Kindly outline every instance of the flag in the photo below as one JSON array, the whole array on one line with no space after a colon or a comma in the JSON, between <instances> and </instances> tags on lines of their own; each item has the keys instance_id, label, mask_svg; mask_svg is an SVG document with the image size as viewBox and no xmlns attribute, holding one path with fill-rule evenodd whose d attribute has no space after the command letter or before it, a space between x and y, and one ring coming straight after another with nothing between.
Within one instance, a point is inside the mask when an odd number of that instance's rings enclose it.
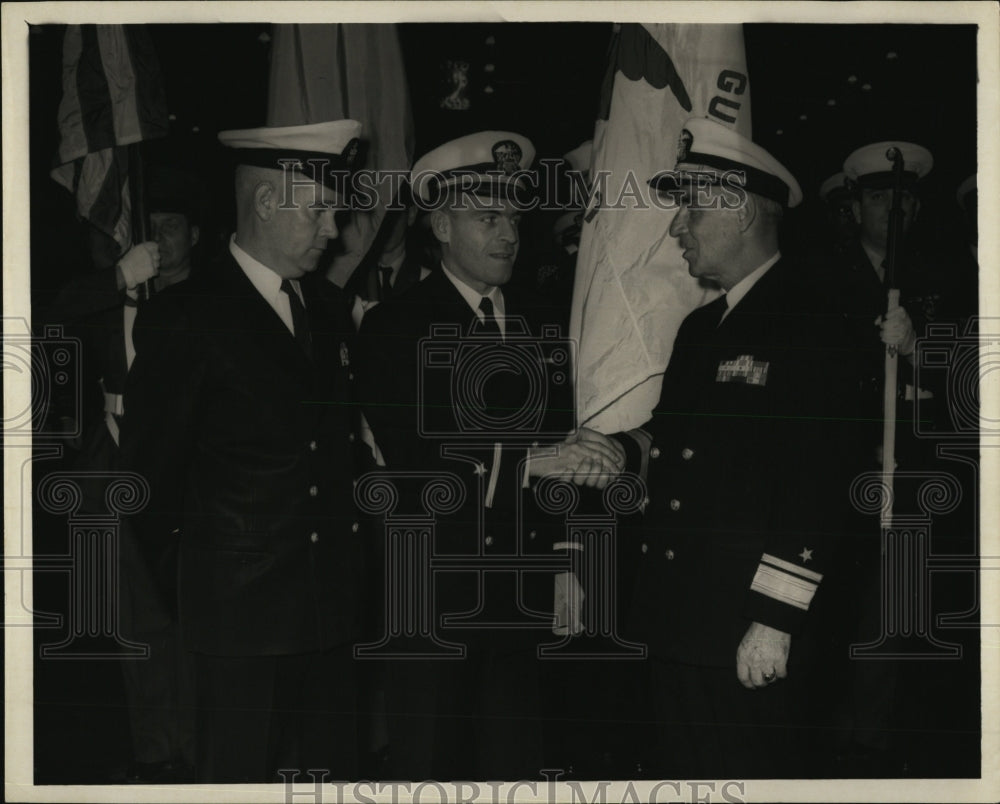
<instances>
[{"instance_id":1,"label":"flag","mask_svg":"<svg viewBox=\"0 0 1000 804\"><path fill-rule=\"evenodd\" d=\"M348 118L360 121L366 148L365 170L408 170L411 166L414 144L412 114L403 57L395 24L289 24L274 26L268 107L268 124L278 126L301 124ZM385 214L392 183L384 180L378 187L378 204L371 213L356 213L341 229L340 237L346 253L334 261L329 273L330 279L343 286L370 247Z\"/></svg>"},{"instance_id":2,"label":"flag","mask_svg":"<svg viewBox=\"0 0 1000 804\"><path fill-rule=\"evenodd\" d=\"M577 407L579 423L605 433L626 430L646 422L659 398L661 381L679 324L690 311L708 301L715 292L704 288L688 274L686 261L668 231L674 212L651 205L647 180L661 170L673 168L683 122L692 117L712 117L750 136L750 104L742 26L725 24L621 24L613 35L595 132L591 168L591 197L583 224L571 311L570 334L577 342Z\"/></svg>"},{"instance_id":3,"label":"flag","mask_svg":"<svg viewBox=\"0 0 1000 804\"><path fill-rule=\"evenodd\" d=\"M128 145L166 135L168 127L166 106L159 66L148 31L142 26L102 25L71 25L66 29L63 46L63 93L58 112L60 143L52 178L75 194L78 214L115 239L123 250L131 244Z\"/></svg>"}]
</instances>

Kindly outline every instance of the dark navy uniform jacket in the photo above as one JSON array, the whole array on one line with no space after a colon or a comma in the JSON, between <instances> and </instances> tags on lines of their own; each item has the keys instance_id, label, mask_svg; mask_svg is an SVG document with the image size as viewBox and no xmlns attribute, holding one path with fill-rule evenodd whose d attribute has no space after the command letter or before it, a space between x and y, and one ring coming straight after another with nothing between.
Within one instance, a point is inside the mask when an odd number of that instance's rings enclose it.
<instances>
[{"instance_id":1,"label":"dark navy uniform jacket","mask_svg":"<svg viewBox=\"0 0 1000 804\"><path fill-rule=\"evenodd\" d=\"M125 463L150 479L152 498L139 529L166 577L171 571L170 551L180 548L176 593L184 641L189 649L216 655L274 655L310 652L346 642L357 635L361 540L353 498L353 424L349 346L352 328L341 291L321 277L307 276L301 282L312 340L310 358L228 252L198 278L158 295L143 308L134 330L137 356L127 381L122 449Z\"/></svg>"},{"instance_id":2,"label":"dark navy uniform jacket","mask_svg":"<svg viewBox=\"0 0 1000 804\"><path fill-rule=\"evenodd\" d=\"M849 384L837 359L836 339L812 315L816 305L791 265L783 258L766 272L717 326L722 310L717 301L696 310L682 322L664 378L660 400L646 426L619 436L629 456L629 468L647 477L648 503L635 527L623 529L630 548L640 553L633 622L653 654L696 665L732 667L740 640L753 620L793 634L800 629L830 559L848 497L848 486L837 458L842 406Z\"/></svg>"},{"instance_id":3,"label":"dark navy uniform jacket","mask_svg":"<svg viewBox=\"0 0 1000 804\"><path fill-rule=\"evenodd\" d=\"M530 443L557 443L570 428L569 404L572 400L566 349L562 373L546 367L551 343L535 345L540 332L532 307L505 288L506 342L482 347L476 314L444 273L437 270L407 292L375 306L365 316L359 339L359 399L401 497L395 514L421 515L427 502L419 494L425 479L399 480L398 473L413 471L455 476L462 502L452 511L436 512L435 555L473 562L469 570L436 574L435 611L438 616L482 609L489 620L523 621L518 604L538 611L552 608L552 572L522 573L519 580L530 589L514 590L515 571L503 578L493 572L482 587L474 563L482 557L497 560L525 554L549 555L556 539L552 527L540 526L530 492L523 488L525 460ZM513 628L489 632L490 642L524 643L541 632ZM526 337L518 336L510 319L519 315L527 326ZM432 327L445 328L451 335L431 338ZM419 344L434 345L433 356Z\"/></svg>"},{"instance_id":4,"label":"dark navy uniform jacket","mask_svg":"<svg viewBox=\"0 0 1000 804\"><path fill-rule=\"evenodd\" d=\"M870 423L857 463L859 468L872 468L875 444L881 444L885 349L874 321L886 311L887 293L863 247L857 241L844 254L834 259L820 259L816 281L823 286L832 315L840 317L858 367L856 390L860 416ZM930 259L912 249L902 248L895 278L900 291L900 305L906 309L919 339L929 334L928 325L954 325L958 337L965 333L966 319L976 311L975 275L959 258ZM897 413L897 459L902 469L912 468L924 448L914 436L914 384L919 385L922 398L919 414L924 420L919 428L926 433L936 428L936 418L944 415L948 390L931 371L917 377L909 360L901 358L898 362Z\"/></svg>"}]
</instances>

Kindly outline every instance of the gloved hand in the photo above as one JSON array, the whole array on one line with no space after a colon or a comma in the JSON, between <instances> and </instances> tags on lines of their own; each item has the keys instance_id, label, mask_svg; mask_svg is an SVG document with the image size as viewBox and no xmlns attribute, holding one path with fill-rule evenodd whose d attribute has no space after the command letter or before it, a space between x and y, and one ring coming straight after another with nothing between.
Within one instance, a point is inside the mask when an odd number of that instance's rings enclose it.
<instances>
[{"instance_id":1,"label":"gloved hand","mask_svg":"<svg viewBox=\"0 0 1000 804\"><path fill-rule=\"evenodd\" d=\"M160 262L159 247L155 241L147 241L134 246L120 258L117 264L125 283L126 288L130 290L149 280L158 274Z\"/></svg>"},{"instance_id":2,"label":"gloved hand","mask_svg":"<svg viewBox=\"0 0 1000 804\"><path fill-rule=\"evenodd\" d=\"M554 579L554 604L553 608L555 616L552 632L557 635L578 634L583 630L582 617L582 606L585 594L574 572L570 571L555 574Z\"/></svg>"},{"instance_id":3,"label":"gloved hand","mask_svg":"<svg viewBox=\"0 0 1000 804\"><path fill-rule=\"evenodd\" d=\"M883 343L890 346L896 346L899 354L905 356L912 354L915 348L916 334L910 318L904 307L895 307L887 312L884 316L880 316L875 322L880 328L880 336Z\"/></svg>"}]
</instances>

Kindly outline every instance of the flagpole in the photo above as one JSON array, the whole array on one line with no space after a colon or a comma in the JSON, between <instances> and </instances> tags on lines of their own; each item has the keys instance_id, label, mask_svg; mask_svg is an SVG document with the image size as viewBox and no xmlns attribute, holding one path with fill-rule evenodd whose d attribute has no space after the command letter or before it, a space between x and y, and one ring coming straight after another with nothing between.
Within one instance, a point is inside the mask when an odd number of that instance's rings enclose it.
<instances>
[{"instance_id":1,"label":"flagpole","mask_svg":"<svg viewBox=\"0 0 1000 804\"><path fill-rule=\"evenodd\" d=\"M149 240L149 223L147 211L146 195L145 167L140 142L131 143L128 147L129 177L129 190L131 206L131 229L133 246ZM140 285L138 295L139 300L147 300L154 294L153 279L148 279Z\"/></svg>"},{"instance_id":2,"label":"flagpole","mask_svg":"<svg viewBox=\"0 0 1000 804\"><path fill-rule=\"evenodd\" d=\"M895 461L895 444L897 404L898 349L896 345L885 345L885 370L884 375L882 477L884 492L881 521L882 528L891 527L893 513L893 492ZM889 218L885 278L887 293L886 313L899 307L899 294L895 274L898 248L902 227L901 191L904 162L900 149L894 147L887 150L885 157L893 163L892 201Z\"/></svg>"}]
</instances>

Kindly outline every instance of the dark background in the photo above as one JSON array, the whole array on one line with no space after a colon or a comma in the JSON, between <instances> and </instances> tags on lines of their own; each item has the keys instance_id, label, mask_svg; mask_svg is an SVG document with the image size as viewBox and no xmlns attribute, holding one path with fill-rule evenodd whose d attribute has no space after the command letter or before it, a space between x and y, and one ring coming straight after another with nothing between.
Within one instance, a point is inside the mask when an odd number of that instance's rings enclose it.
<instances>
[{"instance_id":1,"label":"dark background","mask_svg":"<svg viewBox=\"0 0 1000 804\"><path fill-rule=\"evenodd\" d=\"M960 248L955 188L976 166L976 31L974 26L746 24L745 28L754 139L785 163L801 182L807 201L789 216L788 227L801 242L816 234L819 217L818 183L839 169L847 153L865 143L894 138L922 143L934 153L935 167L925 183L920 238L937 251ZM417 138L416 156L451 137L486 128L516 130L534 140L540 157L558 157L592 136L611 24L426 24L399 26L408 72ZM270 45L270 24L210 25L150 25L165 81L169 112L174 116L170 141L150 144L154 159L178 160L201 171L215 193L215 229L224 234L231 197L216 138L218 130L262 125L265 121ZM36 662L35 737L36 780L40 783L99 783L114 778L128 761L129 739L119 668L115 662ZM61 25L30 28L30 207L33 307L40 310L72 273L90 268L85 239L71 196L48 177L58 140L56 113L61 94ZM955 702L974 698L952 695L970 676L944 673L934 710L925 698L900 705L914 713L903 736L913 776L967 776L979 774L978 706L958 707ZM470 62L470 111L441 111L442 64L452 58ZM59 553L66 550L66 522L35 512L35 551ZM34 582L39 610L67 612L65 576L41 573ZM968 634L966 661L978 666L975 632ZM38 631L38 642L58 642L59 633ZM664 143L665 165L673 162L674 143ZM41 476L52 464L35 469Z\"/></svg>"},{"instance_id":2,"label":"dark background","mask_svg":"<svg viewBox=\"0 0 1000 804\"><path fill-rule=\"evenodd\" d=\"M851 25L745 24L754 139L780 159L799 180L807 197L803 207L792 212L787 231L805 243L818 223L818 184L840 169L846 154L866 143L895 138L919 143L931 149L936 164L924 183L921 236L932 249L947 251L960 227L954 192L963 178L976 171L976 27L971 25ZM535 143L539 158L556 158L592 136L612 24L608 23L399 24L398 28L407 67L417 140L415 157L446 140L473 131L493 128L522 132ZM217 131L265 124L271 36L269 24L177 24L149 26L161 64L171 121L171 138L147 144L152 159L194 166L211 186L215 227L223 234L230 216L231 194ZM86 249L69 194L47 177L58 143L56 112L61 94L61 25L30 27L32 285L37 303L44 304L68 273L86 266ZM440 110L445 60L469 62L469 111ZM674 144L664 143L665 165L673 162Z\"/></svg>"}]
</instances>

